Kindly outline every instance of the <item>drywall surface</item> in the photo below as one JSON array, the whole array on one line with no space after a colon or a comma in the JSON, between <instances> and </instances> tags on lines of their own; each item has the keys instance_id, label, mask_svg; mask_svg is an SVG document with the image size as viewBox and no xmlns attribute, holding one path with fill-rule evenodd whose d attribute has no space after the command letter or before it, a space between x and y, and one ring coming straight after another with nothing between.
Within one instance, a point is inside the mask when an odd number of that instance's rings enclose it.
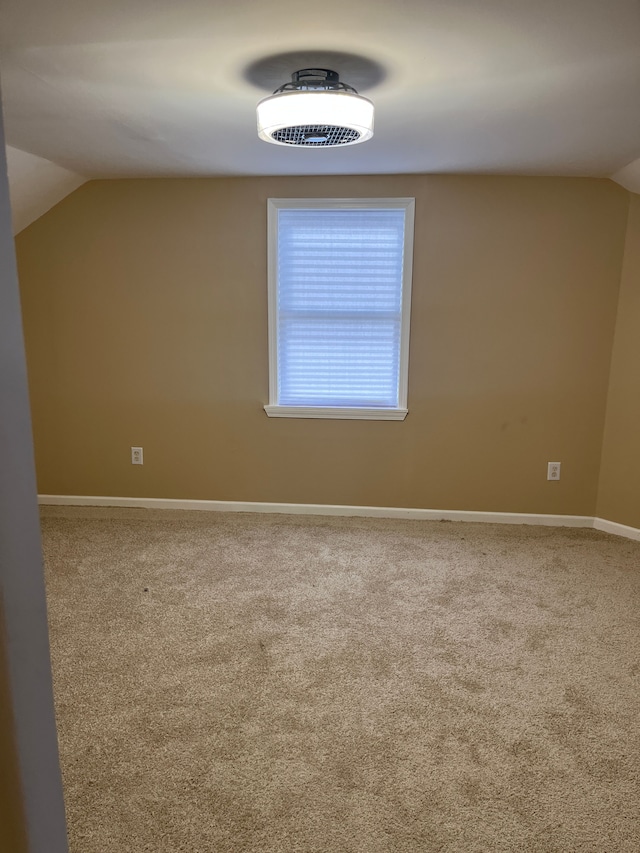
<instances>
[{"instance_id":1,"label":"drywall surface","mask_svg":"<svg viewBox=\"0 0 640 853\"><path fill-rule=\"evenodd\" d=\"M18 233L54 206L62 199L86 182L86 178L68 170L50 161L7 145L6 151L13 226L14 233Z\"/></svg>"},{"instance_id":2,"label":"drywall surface","mask_svg":"<svg viewBox=\"0 0 640 853\"><path fill-rule=\"evenodd\" d=\"M0 846L3 853L21 853L20 845L25 845L29 853L67 853L65 822L53 705L47 619L26 370L18 286L16 273L0 105L0 605L0 679L4 682L0 690L3 708L0 712L0 746L11 748L12 756L1 756L0 799L9 798L3 807L20 802L10 825L0 824L0 835L10 833L8 846Z\"/></svg>"},{"instance_id":3,"label":"drywall surface","mask_svg":"<svg viewBox=\"0 0 640 853\"><path fill-rule=\"evenodd\" d=\"M4 621L0 601L0 850L15 853L27 853L27 842L25 830L25 817L23 809L21 785L15 737L15 725L9 685L7 662L6 636L4 630Z\"/></svg>"},{"instance_id":4,"label":"drywall surface","mask_svg":"<svg viewBox=\"0 0 640 853\"><path fill-rule=\"evenodd\" d=\"M640 195L631 195L619 303L612 359L605 430L603 445L597 515L608 520L635 527L640 527L640 268Z\"/></svg>"},{"instance_id":5,"label":"drywall surface","mask_svg":"<svg viewBox=\"0 0 640 853\"><path fill-rule=\"evenodd\" d=\"M343 177L101 181L88 183L17 237L40 493L106 495L394 506L593 515L595 507L607 388L626 222L628 193L608 180L434 176ZM409 379L409 414L404 422L268 419L262 407L268 401L266 203L269 197L382 197L416 197L416 224ZM546 481L547 461L562 461L562 481ZM144 466L130 465L130 446L144 446Z\"/></svg>"},{"instance_id":6,"label":"drywall surface","mask_svg":"<svg viewBox=\"0 0 640 853\"><path fill-rule=\"evenodd\" d=\"M611 179L627 189L631 192L636 193L640 193L640 158L638 158L611 176Z\"/></svg>"}]
</instances>

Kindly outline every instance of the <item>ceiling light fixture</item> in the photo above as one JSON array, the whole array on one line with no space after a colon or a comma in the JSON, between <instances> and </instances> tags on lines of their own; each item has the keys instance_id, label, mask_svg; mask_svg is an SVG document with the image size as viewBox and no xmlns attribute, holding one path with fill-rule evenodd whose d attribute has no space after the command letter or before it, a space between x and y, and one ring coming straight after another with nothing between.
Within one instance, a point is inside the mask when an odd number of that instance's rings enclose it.
<instances>
[{"instance_id":1,"label":"ceiling light fixture","mask_svg":"<svg viewBox=\"0 0 640 853\"><path fill-rule=\"evenodd\" d=\"M327 147L351 145L366 141L373 136L373 124L374 108L372 102L358 94L353 87L340 82L338 73L327 69L308 68L293 73L291 82L280 87L270 96L260 101L257 107L258 135L263 140L275 144L302 147Z\"/></svg>"}]
</instances>

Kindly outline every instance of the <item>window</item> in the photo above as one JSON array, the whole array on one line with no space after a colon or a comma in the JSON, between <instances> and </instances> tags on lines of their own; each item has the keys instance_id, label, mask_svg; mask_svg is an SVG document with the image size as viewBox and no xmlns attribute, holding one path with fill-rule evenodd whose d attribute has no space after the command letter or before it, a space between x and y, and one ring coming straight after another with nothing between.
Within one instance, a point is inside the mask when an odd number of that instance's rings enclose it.
<instances>
[{"instance_id":1,"label":"window","mask_svg":"<svg viewBox=\"0 0 640 853\"><path fill-rule=\"evenodd\" d=\"M401 420L406 418L414 199L270 199L268 203L269 239L269 328L270 400L265 409L270 417L364 418Z\"/></svg>"}]
</instances>

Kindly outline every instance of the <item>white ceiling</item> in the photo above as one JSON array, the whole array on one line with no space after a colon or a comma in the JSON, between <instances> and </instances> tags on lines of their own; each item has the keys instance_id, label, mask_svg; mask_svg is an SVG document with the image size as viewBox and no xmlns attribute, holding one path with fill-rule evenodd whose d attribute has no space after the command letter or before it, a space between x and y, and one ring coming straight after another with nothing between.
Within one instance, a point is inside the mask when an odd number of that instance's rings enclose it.
<instances>
[{"instance_id":1,"label":"white ceiling","mask_svg":"<svg viewBox=\"0 0 640 853\"><path fill-rule=\"evenodd\" d=\"M640 156L640 3L635 0L327 0L312 3L299 0L227 0L2 0L0 15L0 56L8 144L89 177L432 172L576 175L610 176ZM332 50L356 56L334 69L376 104L375 137L365 144L342 149L292 150L258 141L255 128L255 103L297 68L291 66L280 82L265 76L265 90L251 81L256 75L246 70L266 57L291 51L309 52L310 60ZM369 87L372 66L383 79Z\"/></svg>"},{"instance_id":2,"label":"white ceiling","mask_svg":"<svg viewBox=\"0 0 640 853\"><path fill-rule=\"evenodd\" d=\"M630 191L636 193L640 193L640 157L626 166L611 176L613 180Z\"/></svg>"},{"instance_id":3,"label":"white ceiling","mask_svg":"<svg viewBox=\"0 0 640 853\"><path fill-rule=\"evenodd\" d=\"M86 178L69 171L47 160L8 146L6 150L9 186L14 234L22 230L50 209L85 182Z\"/></svg>"}]
</instances>

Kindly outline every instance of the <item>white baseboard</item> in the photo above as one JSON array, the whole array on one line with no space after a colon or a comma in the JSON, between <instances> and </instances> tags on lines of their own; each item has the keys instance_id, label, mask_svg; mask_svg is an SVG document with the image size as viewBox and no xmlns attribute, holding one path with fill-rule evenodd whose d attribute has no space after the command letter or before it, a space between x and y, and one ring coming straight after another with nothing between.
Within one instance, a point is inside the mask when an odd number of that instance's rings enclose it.
<instances>
[{"instance_id":1,"label":"white baseboard","mask_svg":"<svg viewBox=\"0 0 640 853\"><path fill-rule=\"evenodd\" d=\"M593 521L593 527L597 530L621 536L635 540L640 541L640 529L596 517Z\"/></svg>"},{"instance_id":2,"label":"white baseboard","mask_svg":"<svg viewBox=\"0 0 640 853\"><path fill-rule=\"evenodd\" d=\"M498 512L483 512L456 510L315 504L225 501L91 496L41 495L38 502L42 505L89 506L100 507L124 507L154 509L172 509L223 512L243 512L388 518L422 520L456 521L593 528L593 517L585 516Z\"/></svg>"},{"instance_id":3,"label":"white baseboard","mask_svg":"<svg viewBox=\"0 0 640 853\"><path fill-rule=\"evenodd\" d=\"M604 519L588 516L474 511L342 505L200 500L122 497L110 496L38 495L38 503L44 505L144 508L220 512L242 512L387 518L442 521L454 521L590 528L640 541L640 529Z\"/></svg>"}]
</instances>

